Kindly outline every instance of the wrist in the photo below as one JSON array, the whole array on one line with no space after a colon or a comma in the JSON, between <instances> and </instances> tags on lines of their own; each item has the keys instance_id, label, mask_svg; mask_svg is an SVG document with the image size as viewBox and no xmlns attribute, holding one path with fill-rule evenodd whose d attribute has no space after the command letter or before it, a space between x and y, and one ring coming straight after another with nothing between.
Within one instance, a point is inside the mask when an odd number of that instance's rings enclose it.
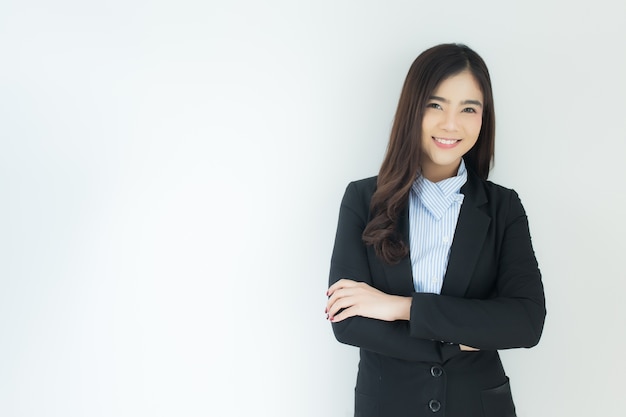
<instances>
[{"instance_id":1,"label":"wrist","mask_svg":"<svg viewBox=\"0 0 626 417\"><path fill-rule=\"evenodd\" d=\"M412 301L412 297L395 296L397 297L396 306L396 320L403 320L410 321L410 313Z\"/></svg>"}]
</instances>

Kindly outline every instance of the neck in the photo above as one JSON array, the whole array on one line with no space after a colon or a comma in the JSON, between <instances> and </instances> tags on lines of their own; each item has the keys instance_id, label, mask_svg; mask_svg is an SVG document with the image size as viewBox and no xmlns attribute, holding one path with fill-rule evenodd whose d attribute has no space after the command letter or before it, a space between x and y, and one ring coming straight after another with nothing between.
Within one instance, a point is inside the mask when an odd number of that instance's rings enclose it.
<instances>
[{"instance_id":1,"label":"neck","mask_svg":"<svg viewBox=\"0 0 626 417\"><path fill-rule=\"evenodd\" d=\"M460 164L460 162L452 167L430 166L421 166L421 172L422 176L434 183L453 177L457 175Z\"/></svg>"}]
</instances>

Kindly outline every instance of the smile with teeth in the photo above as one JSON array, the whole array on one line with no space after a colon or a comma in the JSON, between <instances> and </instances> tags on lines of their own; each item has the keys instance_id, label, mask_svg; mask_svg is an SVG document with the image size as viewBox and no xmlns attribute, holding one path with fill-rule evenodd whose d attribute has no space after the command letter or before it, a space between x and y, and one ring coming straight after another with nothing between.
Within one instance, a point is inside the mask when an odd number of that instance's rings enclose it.
<instances>
[{"instance_id":1,"label":"smile with teeth","mask_svg":"<svg viewBox=\"0 0 626 417\"><path fill-rule=\"evenodd\" d=\"M447 145L451 145L456 143L457 142L461 140L459 139L451 139L434 137L432 138L439 143Z\"/></svg>"}]
</instances>

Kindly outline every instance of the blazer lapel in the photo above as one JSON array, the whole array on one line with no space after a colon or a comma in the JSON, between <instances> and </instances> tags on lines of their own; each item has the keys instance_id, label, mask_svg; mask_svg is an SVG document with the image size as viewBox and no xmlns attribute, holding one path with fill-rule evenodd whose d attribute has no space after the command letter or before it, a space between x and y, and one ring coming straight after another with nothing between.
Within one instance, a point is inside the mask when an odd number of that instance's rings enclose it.
<instances>
[{"instance_id":1,"label":"blazer lapel","mask_svg":"<svg viewBox=\"0 0 626 417\"><path fill-rule=\"evenodd\" d=\"M465 197L460 212L454 236L441 294L458 297L463 297L468 286L492 218L478 208L487 202L487 196L479 178L475 174L468 170L468 180L461 190Z\"/></svg>"},{"instance_id":2,"label":"blazer lapel","mask_svg":"<svg viewBox=\"0 0 626 417\"><path fill-rule=\"evenodd\" d=\"M414 292L414 288L410 255L407 255L398 263L394 265L389 265L383 262L387 280L387 284L391 294L407 296ZM404 242L409 243L409 219L408 202L400 215L397 224L397 230Z\"/></svg>"}]
</instances>

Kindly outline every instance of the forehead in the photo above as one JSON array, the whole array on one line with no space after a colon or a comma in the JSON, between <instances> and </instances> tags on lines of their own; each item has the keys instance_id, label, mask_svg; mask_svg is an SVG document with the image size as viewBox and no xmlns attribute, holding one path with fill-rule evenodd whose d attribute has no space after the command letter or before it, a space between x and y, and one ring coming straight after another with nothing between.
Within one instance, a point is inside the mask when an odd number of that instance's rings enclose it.
<instances>
[{"instance_id":1,"label":"forehead","mask_svg":"<svg viewBox=\"0 0 626 417\"><path fill-rule=\"evenodd\" d=\"M462 72L451 76L445 79L434 89L433 94L448 99L455 101L455 99L462 100L473 99L482 101L483 97L483 92L477 80L470 71L464 71Z\"/></svg>"}]
</instances>

